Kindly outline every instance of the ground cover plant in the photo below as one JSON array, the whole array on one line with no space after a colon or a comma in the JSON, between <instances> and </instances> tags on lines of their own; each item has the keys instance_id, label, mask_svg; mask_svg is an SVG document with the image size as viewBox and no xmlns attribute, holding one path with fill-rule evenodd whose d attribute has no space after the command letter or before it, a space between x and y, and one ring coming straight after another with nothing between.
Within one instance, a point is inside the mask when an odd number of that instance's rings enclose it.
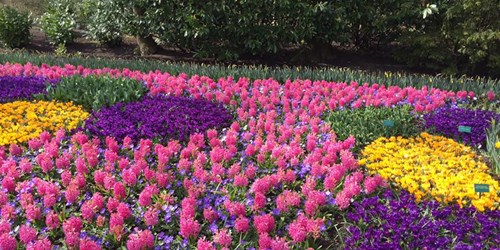
<instances>
[{"instance_id":1,"label":"ground cover plant","mask_svg":"<svg viewBox=\"0 0 500 250\"><path fill-rule=\"evenodd\" d=\"M77 128L89 115L82 108L69 103L60 103L41 101L16 101L0 104L0 145L9 145L13 143L25 143L34 138L44 131L54 132L61 128L64 128L69 130Z\"/></svg>"},{"instance_id":2,"label":"ground cover plant","mask_svg":"<svg viewBox=\"0 0 500 250\"><path fill-rule=\"evenodd\" d=\"M461 141L468 145L485 146L486 138L486 132L491 126L492 121L500 122L500 115L492 111L480 110L473 110L465 108L451 107L445 107L426 114L422 117L425 121L425 128L430 129L432 132L448 136ZM467 131L469 127L471 131Z\"/></svg>"},{"instance_id":3,"label":"ground cover plant","mask_svg":"<svg viewBox=\"0 0 500 250\"><path fill-rule=\"evenodd\" d=\"M144 84L135 80L126 78L114 78L107 76L77 76L62 78L59 83L48 88L47 93L37 96L38 99L47 100L56 100L64 102L72 102L75 104L83 106L87 110L98 110L103 107L108 107L119 102L127 102L136 101L146 94L147 90Z\"/></svg>"},{"instance_id":4,"label":"ground cover plant","mask_svg":"<svg viewBox=\"0 0 500 250\"><path fill-rule=\"evenodd\" d=\"M498 225L500 214L498 210L481 213L472 207L460 208L458 205L443 207L436 201L428 201L416 202L414 196L405 191L400 194L387 190L380 196L375 196L353 204L353 208L346 216L355 224L348 228L350 236L346 242L346 247L350 249L421 249L425 248L440 249L494 249L500 245L499 230Z\"/></svg>"},{"instance_id":5,"label":"ground cover plant","mask_svg":"<svg viewBox=\"0 0 500 250\"><path fill-rule=\"evenodd\" d=\"M179 97L171 97L157 96L130 103L118 103L110 107L93 112L89 119L85 123L83 130L89 132L94 135L102 137L111 136L115 138L124 138L128 136L132 141L137 142L141 139L155 139L165 143L172 139L176 139L182 141L186 141L192 133L201 133L214 128L220 129L229 126L233 117L222 105L218 105L203 99L194 99Z\"/></svg>"},{"instance_id":6,"label":"ground cover plant","mask_svg":"<svg viewBox=\"0 0 500 250\"><path fill-rule=\"evenodd\" d=\"M373 103L369 100L365 104L361 98L351 105L354 107L341 110L331 111L325 119L331 125L339 140L344 140L351 136L356 137L356 145L354 150L359 153L363 148L373 141L382 136L388 137L393 136L399 136L408 137L416 135L422 130L422 125L420 120L417 115L412 113L413 107L409 106L381 107L384 103ZM385 105L390 106L395 104L386 102ZM366 108L361 108L361 105L366 105Z\"/></svg>"},{"instance_id":7,"label":"ground cover plant","mask_svg":"<svg viewBox=\"0 0 500 250\"><path fill-rule=\"evenodd\" d=\"M326 81L257 79L224 77L215 80L207 76L180 74L176 76L159 70L146 72L127 69L92 69L81 66L44 66L5 64L0 66L0 76L42 77L64 81L65 77L86 76L132 79L147 86L147 95L136 101L119 103L93 111L79 128L51 128L50 132L41 132L21 143L8 137L0 150L0 249L61 247L87 249L247 249L370 248L360 235L365 235L371 246L385 246L372 239L381 234L357 219L363 211L359 206L372 197L393 206L388 195L378 196L381 190L388 187L399 192L405 185L382 173L367 171L384 149L398 156L401 149L412 153L408 158L420 160L432 150L425 147L437 146L440 161L430 172L454 166L450 171L489 185L490 191L478 197L465 183L460 186L464 200L461 204L464 209L478 208L477 215L454 207L452 212L486 225L476 230L488 230L484 237L470 240L456 231L441 234L439 246L480 243L494 246L499 232L487 229L500 220L497 213L488 211L498 209L498 182L491 177L486 166L470 147L440 136L421 134L433 143L410 145L401 137L393 137L391 143L383 144L381 137L363 151L367 158L357 161L354 152L357 138L350 136L341 140L329 124L321 119L329 112L361 108L367 101L389 107L405 104L417 116L448 106L469 102L478 95L473 92L456 92L426 87L416 88ZM433 206L422 204L417 208L408 200L412 218L430 218L423 212L446 213L448 204L458 203L455 196L446 196ZM400 239L401 235L384 235L391 243ZM435 197L422 195L418 200L428 202ZM370 146L381 144L370 158ZM393 216L405 217L395 206ZM174 131L185 131L184 136L169 134ZM160 125L167 129L162 131L151 129ZM424 241L416 246L433 247ZM371 218L381 218L382 214L370 214ZM56 105L73 105L55 100ZM403 161L407 157L403 153L398 160ZM434 187L429 187L425 192L432 192ZM394 228L389 220L386 227ZM137 118L138 123L127 122Z\"/></svg>"},{"instance_id":8,"label":"ground cover plant","mask_svg":"<svg viewBox=\"0 0 500 250\"><path fill-rule=\"evenodd\" d=\"M472 148L458 143L449 138L422 133L420 136L408 138L396 137L378 139L363 150L363 158L361 162L371 171L379 174L383 177L392 181L402 188L407 190L414 195L417 201L430 198L435 199L445 204L452 203L457 203L461 206L473 206L480 211L487 209L495 209L499 207L500 198L497 193L500 187L498 182L488 172L488 168L474 152ZM480 183L489 184L492 191L488 193L480 195L474 192L474 183Z\"/></svg>"},{"instance_id":9,"label":"ground cover plant","mask_svg":"<svg viewBox=\"0 0 500 250\"><path fill-rule=\"evenodd\" d=\"M0 78L0 103L11 102L15 100L32 100L35 94L42 94L46 93L47 86L55 83L54 79L51 81L47 79L40 77L15 77L5 76Z\"/></svg>"}]
</instances>

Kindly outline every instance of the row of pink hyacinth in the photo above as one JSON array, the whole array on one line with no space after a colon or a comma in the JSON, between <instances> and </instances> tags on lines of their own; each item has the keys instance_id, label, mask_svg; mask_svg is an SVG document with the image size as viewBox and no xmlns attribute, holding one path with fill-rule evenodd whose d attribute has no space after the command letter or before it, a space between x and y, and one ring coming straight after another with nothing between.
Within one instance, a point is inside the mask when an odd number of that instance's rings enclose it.
<instances>
[{"instance_id":1,"label":"row of pink hyacinth","mask_svg":"<svg viewBox=\"0 0 500 250\"><path fill-rule=\"evenodd\" d=\"M350 83L302 80L297 79L293 81L289 80L284 83L283 94L279 93L278 99L264 105L270 105L281 98L293 99L288 105L307 104L309 108L314 108L313 116L327 108L334 109L344 107L358 108L364 106L383 106L390 107L396 104L408 103L414 106L416 112L431 111L442 106L447 102L453 102L475 97L475 92L460 91L456 92L424 87L417 89L410 87L403 88L396 86L387 87L383 85L375 84L370 85L366 83L362 85L355 82ZM251 80L244 78L236 80L230 77L214 80L208 77L195 75L191 77L185 74L174 76L166 72L156 71L144 72L125 69L120 70L107 68L99 69L91 69L80 66L67 65L63 67L46 65L36 66L28 63L24 65L7 63L0 66L0 76L38 76L53 79L74 75L109 75L115 77L126 77L146 82L152 94L162 93L167 94L172 94L177 96L188 93L195 97L201 97L229 104L233 95L240 96L242 101L247 100L249 94L262 91L261 95L266 95L273 87L280 84L272 79ZM247 102L257 101L261 97L255 95ZM488 95L494 98L495 94L490 91ZM249 109L250 116L256 111Z\"/></svg>"},{"instance_id":2,"label":"row of pink hyacinth","mask_svg":"<svg viewBox=\"0 0 500 250\"><path fill-rule=\"evenodd\" d=\"M172 76L167 73L103 69L96 70L71 66L59 67L8 64L0 66L0 75L32 75L56 78L70 75L109 74L118 77L129 77L146 82L152 94L182 95L197 98L201 97L222 102L236 114L236 121L227 129L221 132L210 130L205 133L192 135L186 146L172 140L166 145L155 144L150 140L143 140L137 145L132 145L126 137L121 145L112 137L103 141L78 133L66 138L63 130L52 136L45 132L25 145L11 145L6 153L0 149L1 193L0 249L14 249L17 243L31 249L49 249L53 245L61 244L58 237L62 237L65 246L70 248L91 249L112 248L122 244L129 249L148 249L161 246L165 248L232 249L239 245L242 249L289 249L293 246L310 246L315 238L326 237L337 221L327 220L349 206L351 200L374 191L384 183L379 176L368 176L361 171L350 149L356 142L352 137L344 141L337 141L334 131L319 118L328 109L359 107L364 105L385 106L407 103L414 105L417 111L431 110L462 98L473 97L474 93L456 93L434 89L421 89L362 85L321 81L295 80L281 84L271 79L251 81L245 78L234 80L230 77L215 81L207 77Z\"/></svg>"}]
</instances>

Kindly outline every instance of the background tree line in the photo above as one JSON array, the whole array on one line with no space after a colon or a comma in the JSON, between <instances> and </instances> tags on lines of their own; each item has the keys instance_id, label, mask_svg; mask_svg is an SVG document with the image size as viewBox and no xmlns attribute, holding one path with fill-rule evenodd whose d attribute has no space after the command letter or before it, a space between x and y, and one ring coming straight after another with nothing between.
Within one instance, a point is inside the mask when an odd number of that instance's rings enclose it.
<instances>
[{"instance_id":1,"label":"background tree line","mask_svg":"<svg viewBox=\"0 0 500 250\"><path fill-rule=\"evenodd\" d=\"M297 48L305 54L316 54L320 57L332 56L331 46L347 46L357 50L370 51L390 48L391 55L398 60L411 66L424 67L448 73L475 73L500 76L500 0L477 1L473 0L438 0L431 2L424 0L332 0L328 1L312 0L167 0L47 0L41 8L40 26L54 44L67 44L73 41L75 27L85 30L88 37L104 45L113 46L119 45L124 35L135 36L142 55L155 53L159 46L172 47L191 52L200 57L215 57L221 59L236 59L245 55L263 55L279 53L286 48ZM9 15L4 7L0 19L0 30L7 30Z\"/></svg>"}]
</instances>

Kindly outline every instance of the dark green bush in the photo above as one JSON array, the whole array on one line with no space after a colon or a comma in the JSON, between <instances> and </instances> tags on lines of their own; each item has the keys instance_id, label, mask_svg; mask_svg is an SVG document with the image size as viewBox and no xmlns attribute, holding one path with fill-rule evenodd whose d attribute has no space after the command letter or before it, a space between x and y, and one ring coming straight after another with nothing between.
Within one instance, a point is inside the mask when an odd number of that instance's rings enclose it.
<instances>
[{"instance_id":1,"label":"dark green bush","mask_svg":"<svg viewBox=\"0 0 500 250\"><path fill-rule=\"evenodd\" d=\"M0 41L4 46L12 48L20 48L25 46L30 43L30 29L32 25L33 21L28 13L24 12L17 11L16 9L6 6L7 7L0 7Z\"/></svg>"},{"instance_id":2,"label":"dark green bush","mask_svg":"<svg viewBox=\"0 0 500 250\"><path fill-rule=\"evenodd\" d=\"M147 93L147 88L143 83L127 78L114 78L106 76L89 76L85 77L79 76L73 76L71 77L62 78L60 82L57 85L48 87L48 95L41 95L37 96L38 99L49 100L57 100L65 102L72 101L74 104L81 105L88 110L97 110L103 107L108 107L118 102L129 102L138 100Z\"/></svg>"},{"instance_id":3,"label":"dark green bush","mask_svg":"<svg viewBox=\"0 0 500 250\"><path fill-rule=\"evenodd\" d=\"M41 16L40 20L41 28L48 38L50 43L54 45L64 44L63 45L72 43L74 41L75 37L74 29L76 28L76 23L73 5L71 0L50 0L48 4L46 12Z\"/></svg>"},{"instance_id":4,"label":"dark green bush","mask_svg":"<svg viewBox=\"0 0 500 250\"><path fill-rule=\"evenodd\" d=\"M477 1L473 0L459 0L455 1L443 0L436 2L440 12L421 20L407 29L398 40L402 47L396 58L403 62L413 66L422 66L441 71L445 73L456 74L461 73L490 75L496 77L500 76L500 2L496 0Z\"/></svg>"},{"instance_id":5,"label":"dark green bush","mask_svg":"<svg viewBox=\"0 0 500 250\"><path fill-rule=\"evenodd\" d=\"M394 136L399 136L408 137L416 135L421 132L422 123L419 118L412 114L413 107L407 105L405 106L397 106L393 108L379 108L369 107L351 110L349 109L332 111L325 116L325 121L329 123L336 134L338 140L344 140L351 135L356 139L355 152L360 152L364 147L378 138L383 136L387 137ZM393 126L387 126L388 124L384 124L386 119L393 122Z\"/></svg>"},{"instance_id":6,"label":"dark green bush","mask_svg":"<svg viewBox=\"0 0 500 250\"><path fill-rule=\"evenodd\" d=\"M301 0L279 1L262 0L242 1L198 1L194 0L184 1L179 0L167 1L142 0L138 1L117 0L128 17L124 19L127 33L144 37L155 36L168 46L193 51L200 57L215 56L222 59L233 59L245 54L256 54L275 53L284 46L299 45L305 41L310 40L315 31L313 19L321 1L305 1Z\"/></svg>"}]
</instances>

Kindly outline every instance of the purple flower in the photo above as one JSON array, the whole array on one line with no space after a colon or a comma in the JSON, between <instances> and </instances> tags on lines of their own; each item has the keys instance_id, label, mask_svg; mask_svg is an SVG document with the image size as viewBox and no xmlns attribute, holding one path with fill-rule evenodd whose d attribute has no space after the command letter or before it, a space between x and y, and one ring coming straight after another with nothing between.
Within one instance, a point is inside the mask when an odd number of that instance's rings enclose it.
<instances>
[{"instance_id":1,"label":"purple flower","mask_svg":"<svg viewBox=\"0 0 500 250\"><path fill-rule=\"evenodd\" d=\"M417 203L412 195L405 191L398 195L387 189L380 197L366 198L362 201L353 203L352 209L347 213L347 218L354 225L347 228L350 236L345 240L345 248L350 249L421 249L425 247L429 249L465 249L479 245L486 249L500 244L500 230L498 226L500 222L500 211L490 211L483 213L478 213L473 207L461 208L457 205L442 207L437 201L425 201ZM396 244L393 246L387 245L390 243Z\"/></svg>"},{"instance_id":2,"label":"purple flower","mask_svg":"<svg viewBox=\"0 0 500 250\"><path fill-rule=\"evenodd\" d=\"M35 94L45 94L47 85L56 83L55 81L40 77L25 77L19 76L15 77L7 76L2 76L0 79L0 103L5 103L14 101L19 100L31 100Z\"/></svg>"},{"instance_id":3,"label":"purple flower","mask_svg":"<svg viewBox=\"0 0 500 250\"><path fill-rule=\"evenodd\" d=\"M452 107L450 108L442 108L438 109L433 112L424 115L425 125L425 129L429 129L439 134L456 139L457 140L462 141L466 144L474 146L484 145L486 138L486 131L491 125L492 118L500 122L500 115L491 111L479 110L471 110L463 108ZM459 126L470 127L470 133L459 131Z\"/></svg>"},{"instance_id":4,"label":"purple flower","mask_svg":"<svg viewBox=\"0 0 500 250\"><path fill-rule=\"evenodd\" d=\"M209 129L214 128L219 129L228 126L232 120L232 116L223 106L204 99L192 99L183 97L163 96L157 96L153 97L148 97L140 101L124 104L119 102L113 106L93 112L91 116L86 122L84 129L95 135L103 137L111 136L121 141L127 135L135 141L145 138L152 139L158 139L163 142L173 139L184 141L188 139L191 134L204 132Z\"/></svg>"}]
</instances>

